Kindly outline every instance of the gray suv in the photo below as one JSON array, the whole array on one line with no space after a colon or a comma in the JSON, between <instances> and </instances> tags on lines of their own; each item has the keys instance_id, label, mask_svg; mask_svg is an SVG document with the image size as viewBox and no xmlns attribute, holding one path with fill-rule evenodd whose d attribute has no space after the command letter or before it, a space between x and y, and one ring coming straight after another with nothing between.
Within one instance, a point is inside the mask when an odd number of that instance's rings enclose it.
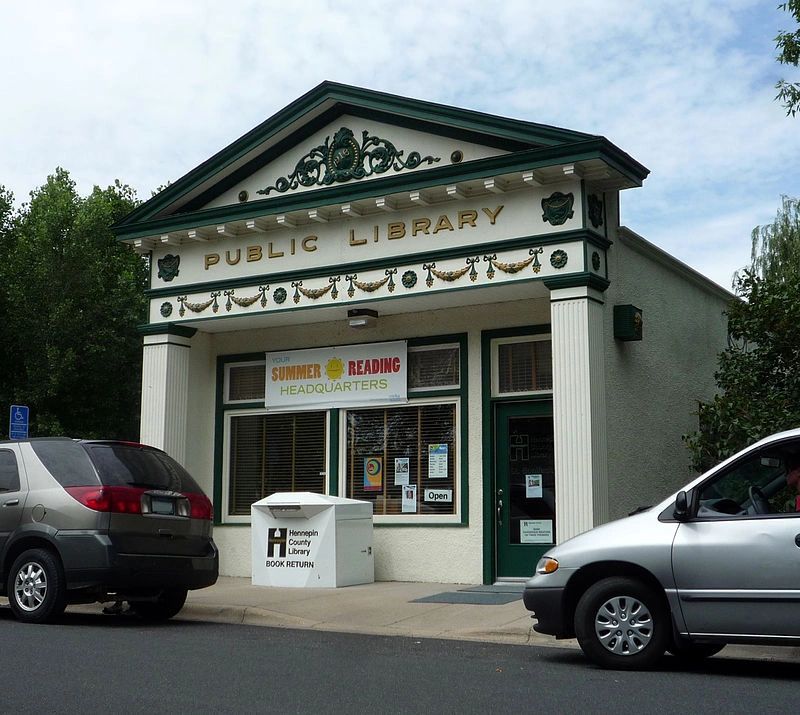
<instances>
[{"instance_id":1,"label":"gray suv","mask_svg":"<svg viewBox=\"0 0 800 715\"><path fill-rule=\"evenodd\" d=\"M524 603L537 619L534 630L561 638L576 637L587 658L605 668L634 669L653 666L666 650L687 660L712 656L729 643L800 646L800 429L769 436L725 461L652 508L590 530L549 550L537 565L535 575L525 584Z\"/></svg>"},{"instance_id":2,"label":"gray suv","mask_svg":"<svg viewBox=\"0 0 800 715\"><path fill-rule=\"evenodd\" d=\"M0 595L7 596L13 616L24 622L43 622L60 614L67 604L126 600L137 614L149 620L167 619L179 613L189 590L214 585L218 574L218 551L211 537L213 511L210 501L185 469L160 450L140 444L114 441L78 441L65 438L45 438L0 443Z\"/></svg>"}]
</instances>

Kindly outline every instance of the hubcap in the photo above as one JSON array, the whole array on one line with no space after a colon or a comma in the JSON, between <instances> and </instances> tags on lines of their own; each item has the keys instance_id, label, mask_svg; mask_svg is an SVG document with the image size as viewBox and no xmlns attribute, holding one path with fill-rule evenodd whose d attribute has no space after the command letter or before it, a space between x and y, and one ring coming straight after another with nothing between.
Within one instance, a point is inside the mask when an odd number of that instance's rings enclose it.
<instances>
[{"instance_id":1,"label":"hubcap","mask_svg":"<svg viewBox=\"0 0 800 715\"><path fill-rule=\"evenodd\" d=\"M45 599L47 592L47 579L43 567L35 562L30 562L23 565L17 573L14 584L14 596L17 604L23 611L32 612L39 608Z\"/></svg>"},{"instance_id":2,"label":"hubcap","mask_svg":"<svg viewBox=\"0 0 800 715\"><path fill-rule=\"evenodd\" d=\"M635 654L643 650L649 643L653 634L653 623L651 615L646 605L637 599L629 596L620 596L609 599L599 608L595 617L595 632L600 643L609 651L617 655L626 656Z\"/></svg>"}]
</instances>

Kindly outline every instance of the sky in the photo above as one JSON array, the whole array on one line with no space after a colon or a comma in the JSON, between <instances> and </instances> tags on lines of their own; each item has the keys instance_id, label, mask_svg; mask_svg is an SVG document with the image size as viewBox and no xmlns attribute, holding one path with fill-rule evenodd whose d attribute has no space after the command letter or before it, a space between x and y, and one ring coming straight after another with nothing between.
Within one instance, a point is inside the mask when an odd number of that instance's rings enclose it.
<instances>
[{"instance_id":1,"label":"sky","mask_svg":"<svg viewBox=\"0 0 800 715\"><path fill-rule=\"evenodd\" d=\"M60 166L69 171L82 195L120 179L146 200L155 188L175 180L322 81L329 80L419 99L605 136L652 171L642 187L622 192L622 223L727 289L734 272L749 263L752 228L773 221L783 195L800 197L800 116L792 119L774 99L779 78L800 81L800 70L777 64L774 38L780 30L794 30L792 19L774 0L504 0L498 3L472 3L461 0L351 1L138 0L131 2L40 0L24 3L7 1L0 4L0 65L3 69L0 111L0 184L13 192L18 206Z\"/></svg>"}]
</instances>

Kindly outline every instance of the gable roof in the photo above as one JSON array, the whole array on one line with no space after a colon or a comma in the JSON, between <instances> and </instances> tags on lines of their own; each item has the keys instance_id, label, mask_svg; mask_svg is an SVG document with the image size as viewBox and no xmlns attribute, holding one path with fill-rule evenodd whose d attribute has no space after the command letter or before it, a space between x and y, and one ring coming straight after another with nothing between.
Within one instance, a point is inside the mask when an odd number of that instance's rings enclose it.
<instances>
[{"instance_id":1,"label":"gable roof","mask_svg":"<svg viewBox=\"0 0 800 715\"><path fill-rule=\"evenodd\" d=\"M124 240L186 224L189 214L212 222L228 215L246 217L269 211L271 206L305 206L329 197L334 199L356 188L351 184L308 191L302 196L280 196L248 202L244 205L211 210L202 208L216 197L277 157L300 144L316 131L345 114L499 148L510 153L497 157L419 170L414 173L415 178L430 185L474 172L498 170L514 170L556 160L602 158L624 176L626 185L639 186L650 171L603 137L374 91L328 81L324 81L220 151L134 210L113 227L118 238ZM393 176L374 180L371 190L391 189L408 180L408 176Z\"/></svg>"}]
</instances>

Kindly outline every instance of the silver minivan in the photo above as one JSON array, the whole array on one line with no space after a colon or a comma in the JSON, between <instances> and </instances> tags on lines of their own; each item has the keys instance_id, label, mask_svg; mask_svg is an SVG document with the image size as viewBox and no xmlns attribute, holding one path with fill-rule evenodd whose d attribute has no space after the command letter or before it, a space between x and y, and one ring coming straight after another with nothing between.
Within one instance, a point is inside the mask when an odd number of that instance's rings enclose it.
<instances>
[{"instance_id":1,"label":"silver minivan","mask_svg":"<svg viewBox=\"0 0 800 715\"><path fill-rule=\"evenodd\" d=\"M0 595L6 595L13 615L22 621L39 623L54 618L70 603L128 601L132 610L145 619L158 620L174 617L183 606L189 589L199 589L217 582L218 552L211 536L213 512L211 502L184 468L162 451L142 444L114 441L76 441L63 437L0 442Z\"/></svg>"},{"instance_id":2,"label":"silver minivan","mask_svg":"<svg viewBox=\"0 0 800 715\"><path fill-rule=\"evenodd\" d=\"M769 436L721 463L657 505L593 529L556 546L544 555L524 590L524 603L537 620L534 630L561 638L576 637L587 658L602 667L634 670L654 665L666 651L690 660L711 656L730 643L800 646L800 429Z\"/></svg>"}]
</instances>

